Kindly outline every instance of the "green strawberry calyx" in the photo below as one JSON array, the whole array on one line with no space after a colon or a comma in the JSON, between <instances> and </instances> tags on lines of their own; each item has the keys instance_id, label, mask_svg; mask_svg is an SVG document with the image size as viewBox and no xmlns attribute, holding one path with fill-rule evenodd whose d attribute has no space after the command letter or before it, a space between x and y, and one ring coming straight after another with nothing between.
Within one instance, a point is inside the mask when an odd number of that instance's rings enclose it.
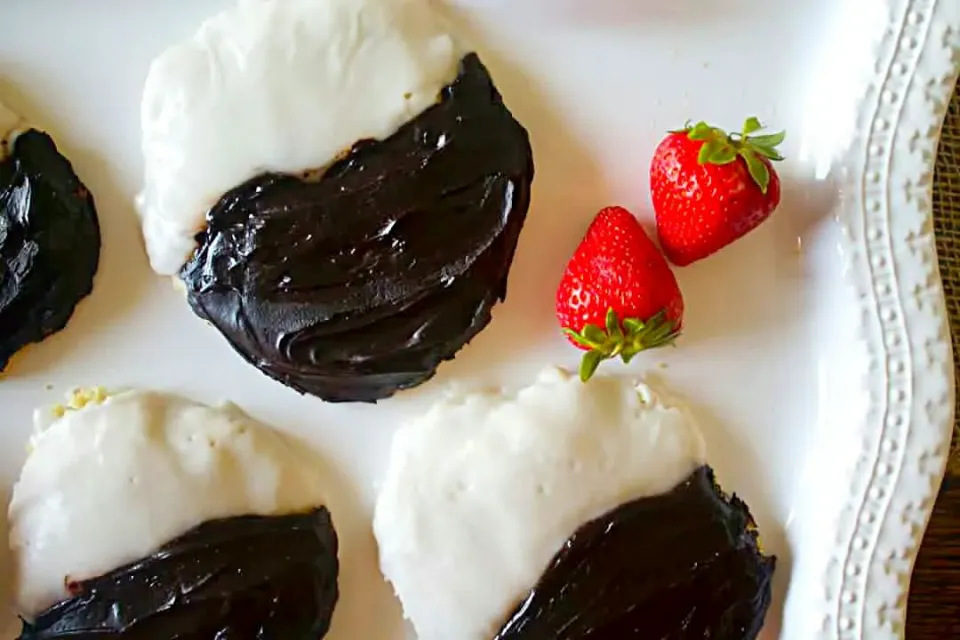
<instances>
[{"instance_id":1,"label":"green strawberry calyx","mask_svg":"<svg viewBox=\"0 0 960 640\"><path fill-rule=\"evenodd\" d=\"M579 344L588 349L581 362L579 373L581 381L585 382L590 379L604 360L620 357L624 363L629 363L639 352L668 345L674 342L680 334L679 322L666 318L666 311L661 311L646 321L634 318L619 319L614 309L609 308L605 320L605 328L587 323L579 333L566 327L562 332Z\"/></svg>"},{"instance_id":2,"label":"green strawberry calyx","mask_svg":"<svg viewBox=\"0 0 960 640\"><path fill-rule=\"evenodd\" d=\"M770 172L767 163L762 158L772 162L784 160L777 148L785 139L785 132L767 134L759 133L765 126L755 117L748 117L740 132L729 133L702 121L695 123L687 122L684 129L670 133L685 133L689 139L703 142L699 152L698 161L701 165L705 164L724 165L734 162L738 157L743 159L751 177L759 187L762 193L766 194L770 179Z\"/></svg>"}]
</instances>

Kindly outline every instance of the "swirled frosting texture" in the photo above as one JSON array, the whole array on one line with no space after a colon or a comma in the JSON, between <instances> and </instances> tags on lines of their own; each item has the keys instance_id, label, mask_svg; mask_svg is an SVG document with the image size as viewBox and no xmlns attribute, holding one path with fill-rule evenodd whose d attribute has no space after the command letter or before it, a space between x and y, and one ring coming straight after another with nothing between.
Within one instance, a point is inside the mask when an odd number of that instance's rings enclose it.
<instances>
[{"instance_id":1,"label":"swirled frosting texture","mask_svg":"<svg viewBox=\"0 0 960 640\"><path fill-rule=\"evenodd\" d=\"M206 211L224 192L265 171L283 173L326 166L359 139L382 139L435 103L438 92L455 76L461 53L431 0L242 0L205 22L192 37L169 48L152 63L144 87L141 116L145 184L137 199L147 251L154 270L165 275L176 275L196 247L194 236L203 229Z\"/></svg>"},{"instance_id":2,"label":"swirled frosting texture","mask_svg":"<svg viewBox=\"0 0 960 640\"><path fill-rule=\"evenodd\" d=\"M660 640L754 640L759 635L771 602L771 582L777 559L762 555L758 547L756 527L745 502L725 497L716 485L712 469L704 465L667 494L633 500L580 527L562 547L526 598L520 603L494 640L585 640L595 638L656 638Z\"/></svg>"},{"instance_id":3,"label":"swirled frosting texture","mask_svg":"<svg viewBox=\"0 0 960 640\"><path fill-rule=\"evenodd\" d=\"M53 140L41 131L28 129L9 143L4 139L5 156L0 163L0 372L4 369L10 358L27 344L40 341L65 327L79 301L92 291L94 276L98 268L101 242L98 218L93 198L75 173L69 161L60 154ZM4 135L10 134L17 121L15 114L0 108L0 126Z\"/></svg>"},{"instance_id":4,"label":"swirled frosting texture","mask_svg":"<svg viewBox=\"0 0 960 640\"><path fill-rule=\"evenodd\" d=\"M231 638L273 638L291 640L319 640L327 633L338 597L338 540L328 511L322 507L309 513L280 516L241 516L204 523L167 544L145 558L97 578L69 584L73 596L40 613L34 622L24 622L20 640L52 640L64 638L110 638L128 640L208 640Z\"/></svg>"},{"instance_id":5,"label":"swirled frosting texture","mask_svg":"<svg viewBox=\"0 0 960 640\"><path fill-rule=\"evenodd\" d=\"M505 297L508 272L529 204L534 169L528 134L504 105L485 66L474 53L463 57L457 78L443 90L438 102L382 141L359 141L342 159L318 175L263 174L226 193L208 213L206 230L198 236L199 248L181 272L192 309L215 326L244 358L272 377L293 388L332 401L375 401L431 378L442 361L450 358L490 321L492 307Z\"/></svg>"}]
</instances>

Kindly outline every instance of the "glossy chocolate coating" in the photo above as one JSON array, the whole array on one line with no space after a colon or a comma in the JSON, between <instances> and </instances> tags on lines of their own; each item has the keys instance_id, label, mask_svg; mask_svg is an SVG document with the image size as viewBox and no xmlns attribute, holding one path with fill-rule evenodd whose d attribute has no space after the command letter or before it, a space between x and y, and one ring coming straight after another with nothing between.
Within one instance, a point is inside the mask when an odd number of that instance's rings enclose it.
<instances>
[{"instance_id":1,"label":"glossy chocolate coating","mask_svg":"<svg viewBox=\"0 0 960 640\"><path fill-rule=\"evenodd\" d=\"M533 590L509 618L494 640L605 640L609 639L676 640L755 640L771 603L771 581L777 559L760 553L754 523L746 505L739 498L726 499L716 486L712 470L703 466L668 494L632 501L581 527L558 553Z\"/></svg>"},{"instance_id":2,"label":"glossy chocolate coating","mask_svg":"<svg viewBox=\"0 0 960 640\"><path fill-rule=\"evenodd\" d=\"M306 514L270 517L244 516L204 523L146 558L101 577L69 585L74 596L41 613L32 624L24 623L20 640L79 639L166 640L319 640L327 633L338 596L338 540L328 511L322 508Z\"/></svg>"},{"instance_id":3,"label":"glossy chocolate coating","mask_svg":"<svg viewBox=\"0 0 960 640\"><path fill-rule=\"evenodd\" d=\"M0 163L0 372L4 369L12 356L27 344L40 341L65 327L78 302L92 291L93 279L98 267L101 241L97 214L93 198L47 134L31 129L17 136L8 155Z\"/></svg>"},{"instance_id":4,"label":"glossy chocolate coating","mask_svg":"<svg viewBox=\"0 0 960 640\"><path fill-rule=\"evenodd\" d=\"M331 401L375 401L430 379L441 362L448 359L488 324L493 306L505 297L508 273L528 207L534 170L528 134L505 107L484 65L474 53L463 58L457 79L441 92L440 101L383 141L362 141L319 176L261 175L225 194L207 215L207 230L198 236L199 248L181 272L191 307L202 318L210 321L243 357L266 374L299 391Z\"/></svg>"}]
</instances>

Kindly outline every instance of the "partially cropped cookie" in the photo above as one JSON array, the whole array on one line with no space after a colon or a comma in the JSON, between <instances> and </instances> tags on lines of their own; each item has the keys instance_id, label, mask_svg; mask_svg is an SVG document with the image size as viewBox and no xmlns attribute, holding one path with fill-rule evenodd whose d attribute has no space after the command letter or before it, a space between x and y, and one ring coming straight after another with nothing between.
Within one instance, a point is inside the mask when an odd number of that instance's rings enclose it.
<instances>
[{"instance_id":1,"label":"partially cropped cookie","mask_svg":"<svg viewBox=\"0 0 960 640\"><path fill-rule=\"evenodd\" d=\"M49 135L32 127L17 114L0 103L0 371L4 370L13 355L30 343L38 342L65 327L79 301L91 293L100 255L100 229L94 199Z\"/></svg>"},{"instance_id":2,"label":"partially cropped cookie","mask_svg":"<svg viewBox=\"0 0 960 640\"><path fill-rule=\"evenodd\" d=\"M193 311L216 327L245 360L285 385L330 401L375 401L426 381L491 321L491 309L505 297L508 274L529 204L534 168L528 135L503 102L485 65L475 53L462 50L428 0L266 0L242 3L205 23L191 40L170 48L153 63L146 83L143 106L144 189L139 199L147 248L155 271L182 279Z\"/></svg>"},{"instance_id":3,"label":"partially cropped cookie","mask_svg":"<svg viewBox=\"0 0 960 640\"><path fill-rule=\"evenodd\" d=\"M770 604L775 558L762 554L754 521L742 500L722 494L705 459L702 437L685 412L661 399L649 387L602 375L585 384L561 369L546 369L534 383L513 394L497 392L452 395L396 434L385 481L377 501L374 523L382 571L393 586L420 640L518 640L622 638L753 640L759 632Z\"/></svg>"},{"instance_id":4,"label":"partially cropped cookie","mask_svg":"<svg viewBox=\"0 0 960 640\"><path fill-rule=\"evenodd\" d=\"M70 405L39 413L37 431L9 507L10 544L16 567L16 606L24 622L20 640L102 637L140 639L288 638L292 640L316 640L326 635L338 597L338 541L316 464L277 432L253 421L234 406L210 407L163 393L132 391L110 396L99 390L76 393Z\"/></svg>"}]
</instances>

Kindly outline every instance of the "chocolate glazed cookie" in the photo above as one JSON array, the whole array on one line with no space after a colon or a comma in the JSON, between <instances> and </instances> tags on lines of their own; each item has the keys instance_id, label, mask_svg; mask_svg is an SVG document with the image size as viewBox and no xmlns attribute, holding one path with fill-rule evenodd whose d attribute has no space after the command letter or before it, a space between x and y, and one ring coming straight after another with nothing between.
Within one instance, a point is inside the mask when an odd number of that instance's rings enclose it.
<instances>
[{"instance_id":1,"label":"chocolate glazed cookie","mask_svg":"<svg viewBox=\"0 0 960 640\"><path fill-rule=\"evenodd\" d=\"M755 524L746 505L736 497L729 499L720 492L711 469L703 466L670 493L629 502L580 528L564 545L526 599L517 608L494 640L590 640L594 639L721 640L753 640L758 636L771 602L771 581L777 559L763 555L759 549Z\"/></svg>"},{"instance_id":2,"label":"chocolate glazed cookie","mask_svg":"<svg viewBox=\"0 0 960 640\"><path fill-rule=\"evenodd\" d=\"M504 105L487 70L474 53L462 59L457 79L442 91L440 101L383 141L362 141L319 176L261 175L225 194L207 215L207 229L197 237L199 248L180 273L193 311L216 327L245 359L285 385L330 401L375 401L422 383L489 323L493 306L505 298L508 273L529 204L534 168L528 134Z\"/></svg>"},{"instance_id":3,"label":"chocolate glazed cookie","mask_svg":"<svg viewBox=\"0 0 960 640\"><path fill-rule=\"evenodd\" d=\"M49 136L37 130L29 130L16 137L8 155L0 161L0 372L4 369L12 356L27 344L40 341L65 327L78 302L92 291L93 279L98 267L101 243L98 219L93 198Z\"/></svg>"},{"instance_id":4,"label":"chocolate glazed cookie","mask_svg":"<svg viewBox=\"0 0 960 640\"><path fill-rule=\"evenodd\" d=\"M41 613L33 623L24 622L20 640L37 640L105 638L128 640L204 640L235 639L318 640L327 633L338 597L338 540L328 511L322 508L308 514L263 517L247 516L207 522L168 544L149 557L98 578L69 585L75 596Z\"/></svg>"}]
</instances>

